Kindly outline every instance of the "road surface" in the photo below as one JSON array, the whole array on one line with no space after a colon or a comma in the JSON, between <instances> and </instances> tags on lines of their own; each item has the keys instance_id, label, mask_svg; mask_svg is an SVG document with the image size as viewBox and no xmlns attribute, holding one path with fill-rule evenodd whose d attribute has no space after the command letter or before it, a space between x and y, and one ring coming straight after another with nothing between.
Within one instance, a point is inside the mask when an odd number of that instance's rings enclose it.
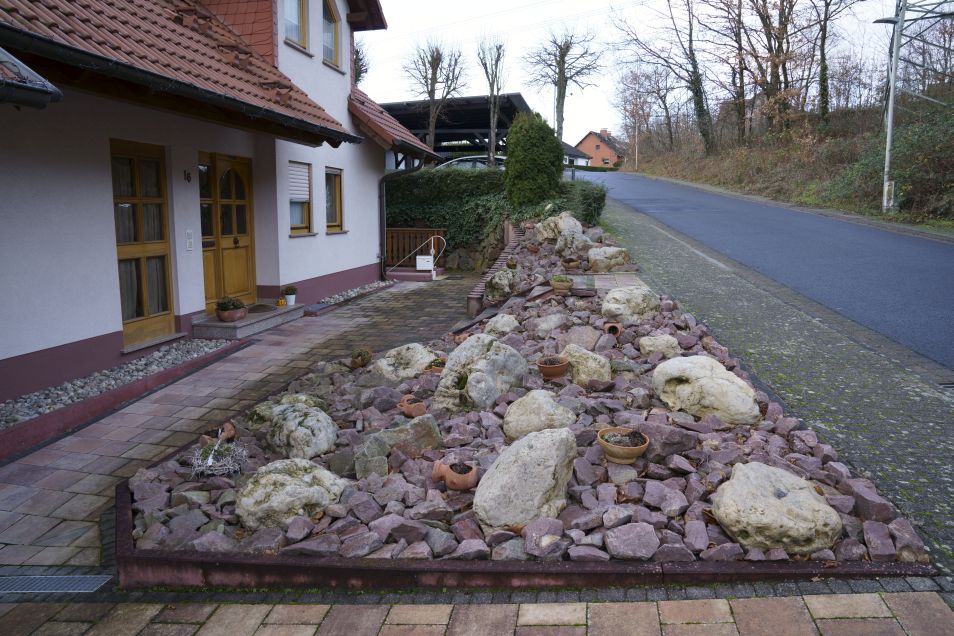
<instances>
[{"instance_id":1,"label":"road surface","mask_svg":"<svg viewBox=\"0 0 954 636\"><path fill-rule=\"evenodd\" d=\"M954 243L937 241L795 210L777 205L630 174L614 173L582 173L585 178L605 184L611 197L696 240L714 250L903 345L949 369L954 369Z\"/></svg>"}]
</instances>

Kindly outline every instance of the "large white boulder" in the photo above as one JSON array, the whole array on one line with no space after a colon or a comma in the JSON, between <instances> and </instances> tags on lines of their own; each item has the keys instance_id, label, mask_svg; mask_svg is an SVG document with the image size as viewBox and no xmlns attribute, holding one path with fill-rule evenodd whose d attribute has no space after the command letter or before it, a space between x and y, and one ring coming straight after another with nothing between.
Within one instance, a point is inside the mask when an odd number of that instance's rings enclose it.
<instances>
[{"instance_id":1,"label":"large white boulder","mask_svg":"<svg viewBox=\"0 0 954 636\"><path fill-rule=\"evenodd\" d=\"M334 421L322 410L299 404L276 405L272 410L270 422L265 429L265 440L275 450L291 458L311 459L334 449L338 433L338 428Z\"/></svg>"},{"instance_id":2,"label":"large white boulder","mask_svg":"<svg viewBox=\"0 0 954 636\"><path fill-rule=\"evenodd\" d=\"M480 523L486 528L520 527L537 518L555 518L566 505L567 485L577 453L575 435L567 427L530 433L504 449L481 480L475 492L473 508Z\"/></svg>"},{"instance_id":3,"label":"large white boulder","mask_svg":"<svg viewBox=\"0 0 954 636\"><path fill-rule=\"evenodd\" d=\"M609 320L626 324L632 324L654 315L659 311L660 307L659 297L646 284L640 283L636 285L613 289L608 292L603 302L601 312Z\"/></svg>"},{"instance_id":4,"label":"large white boulder","mask_svg":"<svg viewBox=\"0 0 954 636\"><path fill-rule=\"evenodd\" d=\"M566 258L581 258L586 255L593 247L592 241L581 232L564 232L559 237L555 246L555 253Z\"/></svg>"},{"instance_id":5,"label":"large white boulder","mask_svg":"<svg viewBox=\"0 0 954 636\"><path fill-rule=\"evenodd\" d=\"M518 281L518 276L516 270L504 267L493 274L487 282L485 288L485 295L487 300L492 303L496 303L505 300L511 296Z\"/></svg>"},{"instance_id":6,"label":"large white boulder","mask_svg":"<svg viewBox=\"0 0 954 636\"><path fill-rule=\"evenodd\" d=\"M304 459L289 459L272 462L258 469L238 492L236 502L236 513L246 529L253 531L266 527L286 527L291 520L300 515L311 516L332 504L337 503L342 492L349 483L326 469Z\"/></svg>"},{"instance_id":7,"label":"large white boulder","mask_svg":"<svg viewBox=\"0 0 954 636\"><path fill-rule=\"evenodd\" d=\"M589 269L593 272L610 272L613 268L627 265L630 261L630 255L627 249L620 247L596 247L588 250Z\"/></svg>"},{"instance_id":8,"label":"large white boulder","mask_svg":"<svg viewBox=\"0 0 954 636\"><path fill-rule=\"evenodd\" d=\"M756 462L736 464L733 468L731 478L720 486L712 497L712 514L727 533L744 546L763 550L781 548L791 555L809 555L818 551L831 548L842 533L842 522L838 512L819 495L811 483L784 470Z\"/></svg>"},{"instance_id":9,"label":"large white boulder","mask_svg":"<svg viewBox=\"0 0 954 636\"><path fill-rule=\"evenodd\" d=\"M370 370L379 374L389 381L397 382L417 376L439 355L426 347L418 343L409 343L392 349L386 352L383 357L368 365Z\"/></svg>"},{"instance_id":10,"label":"large white boulder","mask_svg":"<svg viewBox=\"0 0 954 636\"><path fill-rule=\"evenodd\" d=\"M559 238L561 234L574 232L582 234L583 230L581 223L567 210L558 215L550 217L537 224L535 229L537 237L542 241L555 241Z\"/></svg>"},{"instance_id":11,"label":"large white boulder","mask_svg":"<svg viewBox=\"0 0 954 636\"><path fill-rule=\"evenodd\" d=\"M659 364L653 372L652 383L654 393L672 409L686 412L697 417L714 414L728 424L751 424L760 420L760 413L753 389L738 377L724 368L717 360L702 355L668 359Z\"/></svg>"},{"instance_id":12,"label":"large white boulder","mask_svg":"<svg viewBox=\"0 0 954 636\"><path fill-rule=\"evenodd\" d=\"M545 390L533 390L511 403L506 412L503 423L503 431L509 439L519 439L531 433L549 429L568 427L576 421L576 416L573 411L557 403L550 392Z\"/></svg>"},{"instance_id":13,"label":"large white boulder","mask_svg":"<svg viewBox=\"0 0 954 636\"><path fill-rule=\"evenodd\" d=\"M571 378L574 383L585 387L589 381L594 379L604 381L612 380L612 373L610 361L601 355L591 352L576 344L567 344L560 355L566 357L569 362L571 373Z\"/></svg>"},{"instance_id":14,"label":"large white boulder","mask_svg":"<svg viewBox=\"0 0 954 636\"><path fill-rule=\"evenodd\" d=\"M521 385L528 369L526 361L518 351L486 334L476 334L464 341L449 355L433 400L434 406L455 412L468 408L487 410L493 407L498 397L513 387Z\"/></svg>"},{"instance_id":15,"label":"large white boulder","mask_svg":"<svg viewBox=\"0 0 954 636\"><path fill-rule=\"evenodd\" d=\"M647 356L656 352L662 353L667 358L673 358L681 355L682 349L675 337L667 334L653 336L646 336L639 339L639 349L642 354Z\"/></svg>"},{"instance_id":16,"label":"large white boulder","mask_svg":"<svg viewBox=\"0 0 954 636\"><path fill-rule=\"evenodd\" d=\"M528 322L527 329L537 338L544 339L551 335L551 333L560 328L569 321L566 314L558 312L535 318Z\"/></svg>"},{"instance_id":17,"label":"large white boulder","mask_svg":"<svg viewBox=\"0 0 954 636\"><path fill-rule=\"evenodd\" d=\"M484 327L484 333L496 337L505 336L519 328L520 325L517 319L511 314L499 314L488 321Z\"/></svg>"}]
</instances>

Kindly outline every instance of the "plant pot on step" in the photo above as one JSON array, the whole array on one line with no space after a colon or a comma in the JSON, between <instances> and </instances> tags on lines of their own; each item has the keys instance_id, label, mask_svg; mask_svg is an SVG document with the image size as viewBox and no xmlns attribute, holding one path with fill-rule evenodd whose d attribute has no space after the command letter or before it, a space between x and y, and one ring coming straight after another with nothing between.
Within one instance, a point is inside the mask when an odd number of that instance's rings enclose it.
<instances>
[{"instance_id":1,"label":"plant pot on step","mask_svg":"<svg viewBox=\"0 0 954 636\"><path fill-rule=\"evenodd\" d=\"M546 356L536 361L536 365L544 379L550 380L558 378L564 375L568 367L569 363L567 359L563 356Z\"/></svg>"},{"instance_id":2,"label":"plant pot on step","mask_svg":"<svg viewBox=\"0 0 954 636\"><path fill-rule=\"evenodd\" d=\"M621 323L615 322L606 322L603 327L604 333L614 336L619 336L622 331L622 327Z\"/></svg>"},{"instance_id":3,"label":"plant pot on step","mask_svg":"<svg viewBox=\"0 0 954 636\"><path fill-rule=\"evenodd\" d=\"M608 461L619 464L632 464L636 459L644 454L649 444L649 438L638 431L623 427L609 427L598 431L597 441L602 448Z\"/></svg>"},{"instance_id":4,"label":"plant pot on step","mask_svg":"<svg viewBox=\"0 0 954 636\"><path fill-rule=\"evenodd\" d=\"M286 301L288 306L294 305L296 301L297 287L293 286L287 286L282 290L282 294Z\"/></svg>"},{"instance_id":5,"label":"plant pot on step","mask_svg":"<svg viewBox=\"0 0 954 636\"><path fill-rule=\"evenodd\" d=\"M476 486L479 480L479 473L476 462L459 462L449 465L437 460L433 465L431 478L436 483L442 481L446 484L447 488L451 490L463 491L472 489Z\"/></svg>"},{"instance_id":6,"label":"plant pot on step","mask_svg":"<svg viewBox=\"0 0 954 636\"><path fill-rule=\"evenodd\" d=\"M422 416L426 413L426 405L423 401L412 394L408 394L403 396L401 401L397 405L405 416L411 419Z\"/></svg>"},{"instance_id":7,"label":"plant pot on step","mask_svg":"<svg viewBox=\"0 0 954 636\"><path fill-rule=\"evenodd\" d=\"M243 308L221 311L223 310L216 310L216 317L221 322L235 322L246 317L248 310L244 307Z\"/></svg>"}]
</instances>

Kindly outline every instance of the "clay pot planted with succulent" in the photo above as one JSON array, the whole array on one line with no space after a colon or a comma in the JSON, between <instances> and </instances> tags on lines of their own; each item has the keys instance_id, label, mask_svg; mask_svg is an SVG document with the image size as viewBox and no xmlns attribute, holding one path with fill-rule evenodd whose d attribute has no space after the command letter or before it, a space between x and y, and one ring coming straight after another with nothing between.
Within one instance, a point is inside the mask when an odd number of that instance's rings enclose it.
<instances>
[{"instance_id":1,"label":"clay pot planted with succulent","mask_svg":"<svg viewBox=\"0 0 954 636\"><path fill-rule=\"evenodd\" d=\"M217 301L216 306L216 317L221 322L234 322L242 319L246 317L248 310L244 302L238 298L230 297L225 297Z\"/></svg>"},{"instance_id":2,"label":"clay pot planted with succulent","mask_svg":"<svg viewBox=\"0 0 954 636\"><path fill-rule=\"evenodd\" d=\"M365 348L357 348L352 351L351 358L351 367L354 369L360 368L365 366L372 360L372 354L370 350Z\"/></svg>"},{"instance_id":3,"label":"clay pot planted with succulent","mask_svg":"<svg viewBox=\"0 0 954 636\"><path fill-rule=\"evenodd\" d=\"M408 394L403 396L401 401L397 405L398 407L406 417L413 419L414 418L423 416L426 412L426 405L422 399L418 398L412 394Z\"/></svg>"},{"instance_id":4,"label":"clay pot planted with succulent","mask_svg":"<svg viewBox=\"0 0 954 636\"><path fill-rule=\"evenodd\" d=\"M460 491L469 490L475 487L479 480L479 473L476 462L458 462L446 464L441 461L434 461L431 478L435 483L443 481L448 489Z\"/></svg>"},{"instance_id":5,"label":"clay pot planted with succulent","mask_svg":"<svg viewBox=\"0 0 954 636\"><path fill-rule=\"evenodd\" d=\"M446 358L438 357L429 362L427 367L425 367L424 372L439 374L443 373L446 363Z\"/></svg>"},{"instance_id":6,"label":"clay pot planted with succulent","mask_svg":"<svg viewBox=\"0 0 954 636\"><path fill-rule=\"evenodd\" d=\"M608 461L619 464L632 464L636 459L644 454L649 444L649 438L638 431L623 427L609 427L598 431L597 441L602 448Z\"/></svg>"},{"instance_id":7,"label":"clay pot planted with succulent","mask_svg":"<svg viewBox=\"0 0 954 636\"><path fill-rule=\"evenodd\" d=\"M549 282L551 286L558 295L562 295L564 296L569 295L572 284L572 280L568 276L560 275L552 276Z\"/></svg>"},{"instance_id":8,"label":"clay pot planted with succulent","mask_svg":"<svg viewBox=\"0 0 954 636\"><path fill-rule=\"evenodd\" d=\"M552 356L545 356L537 360L536 364L542 376L548 380L558 378L565 374L569 364L567 357L554 355Z\"/></svg>"}]
</instances>

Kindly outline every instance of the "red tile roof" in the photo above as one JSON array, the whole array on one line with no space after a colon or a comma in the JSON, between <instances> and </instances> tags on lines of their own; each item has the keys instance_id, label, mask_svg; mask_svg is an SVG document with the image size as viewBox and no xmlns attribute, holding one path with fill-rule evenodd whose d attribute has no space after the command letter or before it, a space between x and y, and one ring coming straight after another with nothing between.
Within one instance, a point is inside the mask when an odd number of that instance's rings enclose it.
<instances>
[{"instance_id":1,"label":"red tile roof","mask_svg":"<svg viewBox=\"0 0 954 636\"><path fill-rule=\"evenodd\" d=\"M439 155L433 151L366 94L357 87L353 87L349 101L349 112L357 119L361 129L383 147L412 155L438 157Z\"/></svg>"},{"instance_id":2,"label":"red tile roof","mask_svg":"<svg viewBox=\"0 0 954 636\"><path fill-rule=\"evenodd\" d=\"M325 111L206 7L196 0L0 0L0 45L27 48L31 53L69 63L71 53L80 52L73 64L94 66L96 71L148 85L157 90L179 96L200 96L245 118L252 117L305 132L314 141L325 140L336 146L342 141L360 141Z\"/></svg>"},{"instance_id":3,"label":"red tile roof","mask_svg":"<svg viewBox=\"0 0 954 636\"><path fill-rule=\"evenodd\" d=\"M272 63L276 61L277 35L277 0L201 0L204 4L237 33L241 35L254 50Z\"/></svg>"}]
</instances>

